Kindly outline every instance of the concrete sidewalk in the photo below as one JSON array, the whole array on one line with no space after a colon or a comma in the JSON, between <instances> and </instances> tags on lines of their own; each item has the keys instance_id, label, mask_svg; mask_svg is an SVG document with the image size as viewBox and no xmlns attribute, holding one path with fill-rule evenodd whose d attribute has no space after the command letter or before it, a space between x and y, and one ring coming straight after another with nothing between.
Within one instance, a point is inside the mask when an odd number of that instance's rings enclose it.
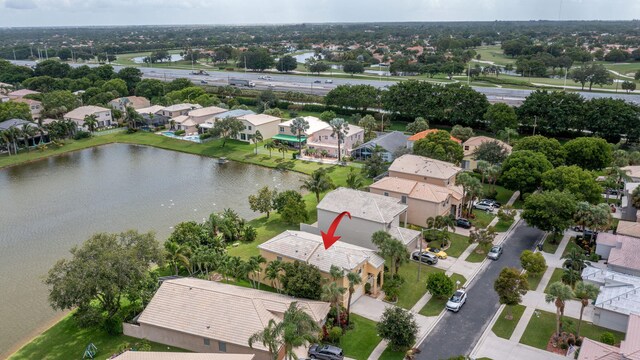
<instances>
[{"instance_id":1,"label":"concrete sidewalk","mask_svg":"<svg viewBox=\"0 0 640 360\"><path fill-rule=\"evenodd\" d=\"M497 360L556 360L567 359L566 357L556 354L521 344L517 342L500 338L497 336L489 329L489 334L485 338L481 340L477 349L472 355L473 358L480 358L485 357Z\"/></svg>"}]
</instances>

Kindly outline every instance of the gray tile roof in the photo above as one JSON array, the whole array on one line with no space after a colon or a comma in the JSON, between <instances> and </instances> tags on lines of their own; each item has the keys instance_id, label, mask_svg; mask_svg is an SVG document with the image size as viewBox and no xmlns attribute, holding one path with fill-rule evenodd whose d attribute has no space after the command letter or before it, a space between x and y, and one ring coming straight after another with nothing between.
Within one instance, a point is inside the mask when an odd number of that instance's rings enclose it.
<instances>
[{"instance_id":1,"label":"gray tile roof","mask_svg":"<svg viewBox=\"0 0 640 360\"><path fill-rule=\"evenodd\" d=\"M6 130L13 127L17 127L21 128L24 124L28 124L32 127L38 128L38 125L32 122L26 120L18 119L10 119L2 122L0 122L0 130Z\"/></svg>"},{"instance_id":2,"label":"gray tile roof","mask_svg":"<svg viewBox=\"0 0 640 360\"><path fill-rule=\"evenodd\" d=\"M377 145L383 148L387 151L392 153L398 150L406 147L407 140L409 136L399 131L395 131L383 134L353 149L355 150L363 148L373 148Z\"/></svg>"},{"instance_id":3,"label":"gray tile roof","mask_svg":"<svg viewBox=\"0 0 640 360\"><path fill-rule=\"evenodd\" d=\"M236 109L237 110L232 110L221 113L220 113L214 116L218 119L235 118L240 117L245 115L254 114L256 113L250 110Z\"/></svg>"},{"instance_id":4,"label":"gray tile roof","mask_svg":"<svg viewBox=\"0 0 640 360\"><path fill-rule=\"evenodd\" d=\"M396 216L407 210L407 205L400 204L400 200L395 198L341 187L330 192L323 198L316 208L336 213L340 213L344 211L348 211L352 217L364 219L380 223L388 224L392 222Z\"/></svg>"}]
</instances>

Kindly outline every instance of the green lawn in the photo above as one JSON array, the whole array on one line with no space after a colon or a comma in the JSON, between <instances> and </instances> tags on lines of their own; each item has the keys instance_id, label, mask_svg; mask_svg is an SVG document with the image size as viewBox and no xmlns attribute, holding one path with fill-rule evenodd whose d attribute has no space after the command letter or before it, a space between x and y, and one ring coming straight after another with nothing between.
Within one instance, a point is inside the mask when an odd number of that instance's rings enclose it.
<instances>
[{"instance_id":1,"label":"green lawn","mask_svg":"<svg viewBox=\"0 0 640 360\"><path fill-rule=\"evenodd\" d=\"M398 297L397 306L407 309L411 309L416 303L426 292L426 279L429 273L438 272L444 272L444 270L436 268L430 265L422 264L420 271L420 281L417 280L418 262L414 261L409 261L411 262L402 265L399 272L400 276L405 280ZM452 277L454 280L464 279L461 275L453 274Z\"/></svg>"},{"instance_id":2,"label":"green lawn","mask_svg":"<svg viewBox=\"0 0 640 360\"><path fill-rule=\"evenodd\" d=\"M444 299L432 297L419 312L421 315L428 316L438 316L445 308L446 303L448 299L446 298ZM461 286L465 284L466 280L462 275L456 274L452 274L451 278L454 282L459 281Z\"/></svg>"},{"instance_id":3,"label":"green lawn","mask_svg":"<svg viewBox=\"0 0 640 360\"><path fill-rule=\"evenodd\" d=\"M448 256L454 257L458 257L466 250L469 245L469 238L460 234L453 233L449 233L450 239L450 246L446 251Z\"/></svg>"},{"instance_id":4,"label":"green lawn","mask_svg":"<svg viewBox=\"0 0 640 360\"><path fill-rule=\"evenodd\" d=\"M474 263L478 263L483 261L486 257L486 252L479 253L477 248L469 254L465 260L465 261Z\"/></svg>"},{"instance_id":5,"label":"green lawn","mask_svg":"<svg viewBox=\"0 0 640 360\"><path fill-rule=\"evenodd\" d=\"M544 293L547 293L550 285L551 284L558 281L561 281L563 273L563 270L559 268L555 268L549 281L547 285L544 290Z\"/></svg>"},{"instance_id":6,"label":"green lawn","mask_svg":"<svg viewBox=\"0 0 640 360\"><path fill-rule=\"evenodd\" d=\"M571 237L564 250L562 254L562 258L563 257L571 251L571 249L577 249L578 251L582 251L582 250L575 242L575 237Z\"/></svg>"},{"instance_id":7,"label":"green lawn","mask_svg":"<svg viewBox=\"0 0 640 360\"><path fill-rule=\"evenodd\" d=\"M10 359L16 360L21 359L81 359L85 349L89 343L93 343L98 349L96 359L107 359L119 350L119 348L128 343L132 345L141 341L140 339L133 338L122 335L116 336L109 335L101 329L95 328L79 328L71 315L67 316L12 355ZM152 351L175 352L185 350L151 342Z\"/></svg>"},{"instance_id":8,"label":"green lawn","mask_svg":"<svg viewBox=\"0 0 640 360\"><path fill-rule=\"evenodd\" d=\"M354 314L350 314L350 319L353 329L347 331L340 340L340 346L343 350L345 356L358 360L366 360L381 340L377 333L376 326L376 322Z\"/></svg>"},{"instance_id":9,"label":"green lawn","mask_svg":"<svg viewBox=\"0 0 640 360\"><path fill-rule=\"evenodd\" d=\"M387 347L384 351L379 358L379 360L401 360L405 359L406 351L394 351L390 348L392 347Z\"/></svg>"},{"instance_id":10,"label":"green lawn","mask_svg":"<svg viewBox=\"0 0 640 360\"><path fill-rule=\"evenodd\" d=\"M545 253L555 254L559 246L562 239L560 237L555 241L553 241L553 238L554 234L548 234L545 239L543 245L542 251L547 252Z\"/></svg>"},{"instance_id":11,"label":"green lawn","mask_svg":"<svg viewBox=\"0 0 640 360\"><path fill-rule=\"evenodd\" d=\"M471 221L474 227L481 228L486 228L489 224L495 217L495 215L482 210L475 209L474 208L472 212L475 216L475 218Z\"/></svg>"},{"instance_id":12,"label":"green lawn","mask_svg":"<svg viewBox=\"0 0 640 360\"><path fill-rule=\"evenodd\" d=\"M505 232L510 228L514 221L514 220L505 221L501 220L499 220L497 224L495 226L495 230L498 232Z\"/></svg>"},{"instance_id":13,"label":"green lawn","mask_svg":"<svg viewBox=\"0 0 640 360\"><path fill-rule=\"evenodd\" d=\"M522 305L516 305L511 307L511 312L514 319L508 320L506 317L509 311L508 307L505 307L499 316L492 328L492 331L499 337L506 339L510 338L522 315L526 307Z\"/></svg>"},{"instance_id":14,"label":"green lawn","mask_svg":"<svg viewBox=\"0 0 640 360\"><path fill-rule=\"evenodd\" d=\"M484 184L483 187L484 192L487 193L493 188L497 191L496 199L495 200L501 204L503 206L507 204L514 192L514 191L509 190L501 186L493 186L489 184Z\"/></svg>"},{"instance_id":15,"label":"green lawn","mask_svg":"<svg viewBox=\"0 0 640 360\"><path fill-rule=\"evenodd\" d=\"M514 64L516 60L512 58L505 55L500 46L501 45L488 45L484 46L476 47L474 50L481 56L480 61L489 61L499 65Z\"/></svg>"},{"instance_id":16,"label":"green lawn","mask_svg":"<svg viewBox=\"0 0 640 360\"><path fill-rule=\"evenodd\" d=\"M536 348L545 350L548 342L551 336L555 331L556 323L555 314L553 313L540 310L536 310L528 324L522 337L520 343L528 345ZM588 322L583 321L580 335L598 341L602 332L609 332L613 334L616 340L615 343L619 344L624 337L623 333L618 332L600 327ZM574 332L579 320L570 318L564 316L564 331Z\"/></svg>"},{"instance_id":17,"label":"green lawn","mask_svg":"<svg viewBox=\"0 0 640 360\"><path fill-rule=\"evenodd\" d=\"M532 274L528 274L528 278L529 290L535 291L537 288L540 282L543 275L544 275L544 271L543 273L534 275Z\"/></svg>"}]
</instances>

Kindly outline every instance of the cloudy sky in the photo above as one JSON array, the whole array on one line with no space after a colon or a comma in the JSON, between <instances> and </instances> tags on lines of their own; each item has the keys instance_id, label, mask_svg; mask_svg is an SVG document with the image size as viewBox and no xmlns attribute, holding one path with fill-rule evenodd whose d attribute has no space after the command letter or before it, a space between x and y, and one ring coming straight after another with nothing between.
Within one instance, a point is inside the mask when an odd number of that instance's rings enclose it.
<instances>
[{"instance_id":1,"label":"cloudy sky","mask_svg":"<svg viewBox=\"0 0 640 360\"><path fill-rule=\"evenodd\" d=\"M490 20L531 20L544 19L548 20L569 19L586 20L590 19L619 20L640 19L640 0L368 0L145 0L0 0L0 26L42 26L183 24L246 24L269 23L332 22L417 21Z\"/></svg>"}]
</instances>

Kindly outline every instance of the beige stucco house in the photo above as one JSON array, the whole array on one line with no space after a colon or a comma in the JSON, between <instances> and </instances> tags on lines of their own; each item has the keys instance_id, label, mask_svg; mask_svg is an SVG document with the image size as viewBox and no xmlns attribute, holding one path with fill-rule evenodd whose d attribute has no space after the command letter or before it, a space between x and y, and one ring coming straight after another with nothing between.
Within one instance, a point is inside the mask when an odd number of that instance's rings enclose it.
<instances>
[{"instance_id":1,"label":"beige stucco house","mask_svg":"<svg viewBox=\"0 0 640 360\"><path fill-rule=\"evenodd\" d=\"M410 154L405 154L394 161L389 168L389 177L395 177L429 183L440 186L444 186L455 185L455 177L462 169L450 163L421 156Z\"/></svg>"},{"instance_id":2,"label":"beige stucco house","mask_svg":"<svg viewBox=\"0 0 640 360\"><path fill-rule=\"evenodd\" d=\"M140 109L144 109L150 107L151 105L150 101L147 98L138 96L130 96L124 97L114 99L110 101L108 105L112 106L111 107L124 113L127 107L130 107L136 110Z\"/></svg>"},{"instance_id":3,"label":"beige stucco house","mask_svg":"<svg viewBox=\"0 0 640 360\"><path fill-rule=\"evenodd\" d=\"M105 108L97 106L90 105L88 106L82 106L75 109L69 112L64 115L64 119L68 121L72 121L76 123L79 128L87 128L84 124L85 118L86 116L95 115L97 122L96 128L101 128L111 126L113 125L112 114L110 109Z\"/></svg>"},{"instance_id":4,"label":"beige stucco house","mask_svg":"<svg viewBox=\"0 0 640 360\"><path fill-rule=\"evenodd\" d=\"M182 103L181 104L177 104L165 107L160 111L159 115L166 116L172 118L183 115L187 115L191 110L200 109L203 107L200 104Z\"/></svg>"},{"instance_id":5,"label":"beige stucco house","mask_svg":"<svg viewBox=\"0 0 640 360\"><path fill-rule=\"evenodd\" d=\"M321 236L301 231L294 231L288 230L258 246L260 253L268 262L276 260L287 262L300 261L318 267L324 279L331 282L330 269L332 264L344 270L345 276L337 281L338 285L346 289L350 286L346 276L348 272L357 273L362 279L361 285L355 285L351 303L353 303L365 293L364 289L366 282L370 284L372 294L376 295L383 284L384 259L370 249L350 244L343 241L339 241L332 245L329 249L325 249ZM343 304L346 308L348 301L348 292L344 293ZM265 278L261 282L273 286L272 282Z\"/></svg>"},{"instance_id":6,"label":"beige stucco house","mask_svg":"<svg viewBox=\"0 0 640 360\"><path fill-rule=\"evenodd\" d=\"M266 347L260 342L253 344L253 348L248 347L248 339L255 333L264 329L271 320L281 322L284 311L294 302L307 313L320 325L324 323L330 307L329 303L295 298L279 294L194 278L181 278L164 281L152 299L133 324L123 323L123 331L125 335L160 343L200 353L255 354L255 360L273 360ZM280 350L276 359L282 359L284 352Z\"/></svg>"},{"instance_id":7,"label":"beige stucco house","mask_svg":"<svg viewBox=\"0 0 640 360\"><path fill-rule=\"evenodd\" d=\"M484 136L476 136L470 138L462 144L464 153L462 164L462 168L466 170L473 170L477 168L477 161L475 158L475 153L477 148L484 143L491 142L495 142L499 144L509 155L512 150L511 146L499 140L492 138Z\"/></svg>"},{"instance_id":8,"label":"beige stucco house","mask_svg":"<svg viewBox=\"0 0 640 360\"><path fill-rule=\"evenodd\" d=\"M236 138L239 140L249 142L258 130L264 139L269 139L278 133L278 126L281 122L280 118L264 114L248 114L236 118L241 121L245 127Z\"/></svg>"},{"instance_id":9,"label":"beige stucco house","mask_svg":"<svg viewBox=\"0 0 640 360\"><path fill-rule=\"evenodd\" d=\"M460 216L463 191L461 187L453 185L444 186L440 186L429 183L406 179L393 177L386 177L369 186L370 192L376 194L393 197L400 200L400 203L408 205L407 216L407 222L411 224L424 227L426 224L426 219L430 217L435 217L440 215L445 216L451 215L455 217Z\"/></svg>"},{"instance_id":10,"label":"beige stucco house","mask_svg":"<svg viewBox=\"0 0 640 360\"><path fill-rule=\"evenodd\" d=\"M16 102L25 103L29 108L31 115L32 119L35 121L39 120L41 117L41 113L43 109L42 102L35 100L24 98L17 98L12 101Z\"/></svg>"},{"instance_id":11,"label":"beige stucco house","mask_svg":"<svg viewBox=\"0 0 640 360\"><path fill-rule=\"evenodd\" d=\"M338 140L337 136L332 135L332 129L329 123L312 116L307 116L303 117L309 125L309 129L306 130L304 136L301 137L301 142L306 144L309 149L314 149L318 151L326 150L329 157L337 157L338 149ZM364 139L364 129L355 125L349 125L349 129L340 148L342 156L348 156L356 144L361 144ZM287 142L292 145L298 142L297 135L291 131L292 120L280 123L277 135L273 137L276 140Z\"/></svg>"},{"instance_id":12,"label":"beige stucco house","mask_svg":"<svg viewBox=\"0 0 640 360\"><path fill-rule=\"evenodd\" d=\"M625 335L625 340L621 341L619 347L602 343L588 338L584 338L579 350L577 360L630 360L637 359L640 352L640 316L637 314L631 314L627 325L623 331L627 333Z\"/></svg>"},{"instance_id":13,"label":"beige stucco house","mask_svg":"<svg viewBox=\"0 0 640 360\"><path fill-rule=\"evenodd\" d=\"M188 134L199 132L199 127L208 121L213 121L216 115L226 112L228 109L212 106L208 107L200 108L188 111L186 114L173 117L172 120L176 130L184 130Z\"/></svg>"}]
</instances>

